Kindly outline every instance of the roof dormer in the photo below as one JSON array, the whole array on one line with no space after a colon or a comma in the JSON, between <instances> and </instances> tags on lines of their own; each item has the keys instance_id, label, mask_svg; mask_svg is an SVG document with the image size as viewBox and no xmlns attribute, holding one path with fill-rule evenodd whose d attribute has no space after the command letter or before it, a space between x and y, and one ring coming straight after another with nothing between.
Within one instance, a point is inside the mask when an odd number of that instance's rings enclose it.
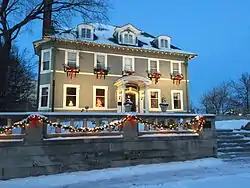
<instances>
[{"instance_id":1,"label":"roof dormer","mask_svg":"<svg viewBox=\"0 0 250 188\"><path fill-rule=\"evenodd\" d=\"M128 25L125 25L121 27L116 27L115 30L115 34L114 34L117 38L119 44L132 45L136 46L138 45L138 41L137 36L142 32L136 28L132 25L130 24L126 24Z\"/></svg>"},{"instance_id":2,"label":"roof dormer","mask_svg":"<svg viewBox=\"0 0 250 188\"><path fill-rule=\"evenodd\" d=\"M84 39L93 40L94 38L94 27L91 25L85 24L82 24L78 25L78 36L80 39Z\"/></svg>"},{"instance_id":3,"label":"roof dormer","mask_svg":"<svg viewBox=\"0 0 250 188\"><path fill-rule=\"evenodd\" d=\"M158 36L156 39L156 41L158 48L163 49L169 49L170 48L171 38L168 36L164 35L162 36Z\"/></svg>"}]
</instances>

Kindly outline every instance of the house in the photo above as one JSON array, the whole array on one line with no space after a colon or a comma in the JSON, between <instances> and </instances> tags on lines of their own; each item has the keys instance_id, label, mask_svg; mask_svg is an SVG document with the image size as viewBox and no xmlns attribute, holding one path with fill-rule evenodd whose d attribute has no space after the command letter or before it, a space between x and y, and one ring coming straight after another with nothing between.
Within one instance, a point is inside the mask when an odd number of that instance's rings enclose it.
<instances>
[{"instance_id":1,"label":"house","mask_svg":"<svg viewBox=\"0 0 250 188\"><path fill-rule=\"evenodd\" d=\"M92 23L78 25L75 29L71 29L66 31L43 37L43 39L34 42L35 51L39 58L39 111L80 111L84 110L102 112L124 112L125 109L123 104L129 99L133 104L131 110L138 113L157 112L161 110L159 105L163 98L169 103L168 111L179 112L185 112L189 111L189 93L188 64L190 59L194 58L196 54L184 51L173 45L169 36L165 35L153 36L148 33L141 30L130 24L122 26L115 26Z\"/></svg>"}]
</instances>

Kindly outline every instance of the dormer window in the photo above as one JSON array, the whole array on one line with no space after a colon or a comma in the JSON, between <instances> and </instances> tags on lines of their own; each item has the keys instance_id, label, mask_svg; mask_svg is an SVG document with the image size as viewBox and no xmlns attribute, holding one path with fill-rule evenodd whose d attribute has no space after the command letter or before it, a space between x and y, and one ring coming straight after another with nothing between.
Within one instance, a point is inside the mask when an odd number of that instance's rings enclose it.
<instances>
[{"instance_id":1,"label":"dormer window","mask_svg":"<svg viewBox=\"0 0 250 188\"><path fill-rule=\"evenodd\" d=\"M170 37L166 36L162 36L158 37L158 47L162 49L165 49L170 48Z\"/></svg>"},{"instance_id":2,"label":"dormer window","mask_svg":"<svg viewBox=\"0 0 250 188\"><path fill-rule=\"evenodd\" d=\"M123 42L121 43L125 44L134 45L136 44L136 36L132 33L123 33L122 36Z\"/></svg>"},{"instance_id":3,"label":"dormer window","mask_svg":"<svg viewBox=\"0 0 250 188\"><path fill-rule=\"evenodd\" d=\"M81 31L81 36L82 38L86 38L91 39L91 30L87 28L82 28Z\"/></svg>"},{"instance_id":4,"label":"dormer window","mask_svg":"<svg viewBox=\"0 0 250 188\"><path fill-rule=\"evenodd\" d=\"M118 37L118 40L119 44L133 45L137 45L138 43L137 36L140 35L141 31L136 28L130 24L128 24L126 25L121 27L117 27L115 30L115 37Z\"/></svg>"},{"instance_id":5,"label":"dormer window","mask_svg":"<svg viewBox=\"0 0 250 188\"><path fill-rule=\"evenodd\" d=\"M84 24L80 24L79 26L78 24L78 35L80 39L84 39L93 40L94 36L94 27L91 25Z\"/></svg>"}]
</instances>

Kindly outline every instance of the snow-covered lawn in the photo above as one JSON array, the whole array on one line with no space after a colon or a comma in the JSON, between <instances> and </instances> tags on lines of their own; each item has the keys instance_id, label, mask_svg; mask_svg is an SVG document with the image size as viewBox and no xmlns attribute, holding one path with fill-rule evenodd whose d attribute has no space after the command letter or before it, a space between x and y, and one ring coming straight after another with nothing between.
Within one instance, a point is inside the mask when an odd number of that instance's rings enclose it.
<instances>
[{"instance_id":1,"label":"snow-covered lawn","mask_svg":"<svg viewBox=\"0 0 250 188\"><path fill-rule=\"evenodd\" d=\"M85 172L65 173L66 174L36 177L32 177L21 179L17 179L5 181L0 181L0 187L3 188L80 188L124 188L201 188L199 187L208 188L214 187L215 188L234 188L238 187L245 188L249 188L249 183L250 173L249 169L250 165L249 163L250 159L244 159L241 161L223 161L219 159L214 159L210 158L208 159L204 159L182 162L175 162L163 164L142 165L131 167L107 169L103 170L97 170Z\"/></svg>"},{"instance_id":2,"label":"snow-covered lawn","mask_svg":"<svg viewBox=\"0 0 250 188\"><path fill-rule=\"evenodd\" d=\"M233 120L217 121L215 123L216 129L239 129L243 126L247 124L249 121L250 123L250 120L246 120L242 119L244 120Z\"/></svg>"}]
</instances>

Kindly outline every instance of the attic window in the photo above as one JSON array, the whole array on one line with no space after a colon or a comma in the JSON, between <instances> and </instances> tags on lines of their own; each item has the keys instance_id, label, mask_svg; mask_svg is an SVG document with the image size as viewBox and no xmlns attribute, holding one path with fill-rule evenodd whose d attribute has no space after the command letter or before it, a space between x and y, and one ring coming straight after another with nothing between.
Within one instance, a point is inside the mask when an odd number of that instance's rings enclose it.
<instances>
[{"instance_id":1,"label":"attic window","mask_svg":"<svg viewBox=\"0 0 250 188\"><path fill-rule=\"evenodd\" d=\"M158 37L158 47L160 48L164 48L162 49L166 48L170 48L170 38L167 36L162 36Z\"/></svg>"},{"instance_id":2,"label":"attic window","mask_svg":"<svg viewBox=\"0 0 250 188\"><path fill-rule=\"evenodd\" d=\"M82 28L81 31L81 36L82 38L86 38L91 39L91 29L86 28Z\"/></svg>"},{"instance_id":3,"label":"attic window","mask_svg":"<svg viewBox=\"0 0 250 188\"><path fill-rule=\"evenodd\" d=\"M160 42L160 48L168 48L168 40L166 39L161 39Z\"/></svg>"},{"instance_id":4,"label":"attic window","mask_svg":"<svg viewBox=\"0 0 250 188\"><path fill-rule=\"evenodd\" d=\"M79 38L93 40L94 32L94 27L90 25L85 24L82 24L78 25L78 30L79 36L78 34Z\"/></svg>"},{"instance_id":5,"label":"attic window","mask_svg":"<svg viewBox=\"0 0 250 188\"><path fill-rule=\"evenodd\" d=\"M123 44L132 45L136 45L137 41L137 38L135 34L131 32L124 32L120 34L120 40L119 42Z\"/></svg>"}]
</instances>

